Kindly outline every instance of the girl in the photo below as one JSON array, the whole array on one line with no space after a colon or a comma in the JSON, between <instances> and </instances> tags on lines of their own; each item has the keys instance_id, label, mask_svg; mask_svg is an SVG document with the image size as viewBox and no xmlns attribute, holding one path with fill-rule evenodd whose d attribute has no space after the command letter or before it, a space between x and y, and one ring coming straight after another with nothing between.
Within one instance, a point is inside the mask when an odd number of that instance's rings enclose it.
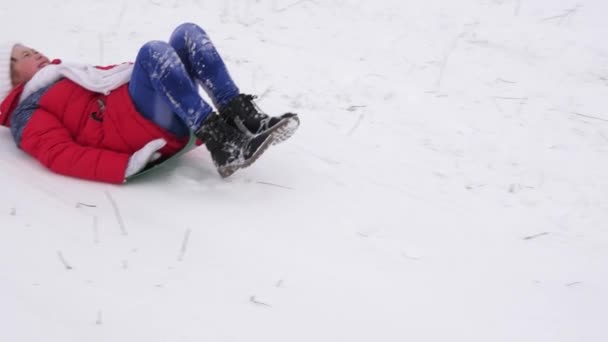
<instances>
[{"instance_id":1,"label":"girl","mask_svg":"<svg viewBox=\"0 0 608 342\"><path fill-rule=\"evenodd\" d=\"M0 46L0 108L0 124L9 127L17 146L34 157L54 172L84 179L116 183L120 183L154 163L164 160L184 149L192 135L205 144L220 175L226 178L239 169L251 165L271 144L280 142L290 137L300 125L296 114L286 113L279 117L271 117L259 111L253 102L254 96L241 94L229 75L219 54L203 29L193 23L185 23L176 28L168 42L152 41L142 46L134 62L107 67L63 63L59 60L52 61L37 51L21 44L10 43ZM199 85L207 92L218 112L202 99L198 91Z\"/></svg>"}]
</instances>

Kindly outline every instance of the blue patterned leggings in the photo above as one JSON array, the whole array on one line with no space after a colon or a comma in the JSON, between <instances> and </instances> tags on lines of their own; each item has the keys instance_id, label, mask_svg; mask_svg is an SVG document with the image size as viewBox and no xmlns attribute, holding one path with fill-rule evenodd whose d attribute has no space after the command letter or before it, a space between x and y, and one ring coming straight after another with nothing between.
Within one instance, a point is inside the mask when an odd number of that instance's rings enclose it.
<instances>
[{"instance_id":1,"label":"blue patterned leggings","mask_svg":"<svg viewBox=\"0 0 608 342\"><path fill-rule=\"evenodd\" d=\"M129 93L137 109L143 116L176 135L183 137L198 129L214 109L198 93L198 85L202 86L214 103L217 108L221 108L239 94L239 90L232 80L223 61L205 31L195 24L185 23L177 27L171 35L169 42L153 41L144 44L139 51L134 64L134 69L129 85Z\"/></svg>"}]
</instances>

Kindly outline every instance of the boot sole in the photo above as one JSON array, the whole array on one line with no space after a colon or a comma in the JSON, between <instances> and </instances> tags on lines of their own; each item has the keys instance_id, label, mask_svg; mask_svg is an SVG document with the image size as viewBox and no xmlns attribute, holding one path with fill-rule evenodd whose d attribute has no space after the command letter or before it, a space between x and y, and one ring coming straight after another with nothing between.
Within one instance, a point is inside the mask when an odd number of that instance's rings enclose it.
<instances>
[{"instance_id":1,"label":"boot sole","mask_svg":"<svg viewBox=\"0 0 608 342\"><path fill-rule=\"evenodd\" d=\"M253 164L269 147L275 144L275 140L276 138L275 133L278 132L283 131L289 123L287 119L283 122L279 122L270 129L262 134L268 134L267 137L252 155L251 157L247 159L241 164L231 165L220 168L217 169L221 177L225 178L230 176L240 169L246 168Z\"/></svg>"},{"instance_id":2,"label":"boot sole","mask_svg":"<svg viewBox=\"0 0 608 342\"><path fill-rule=\"evenodd\" d=\"M288 118L282 120L274 126L281 126L276 129L274 129L272 134L274 138L273 139L272 145L276 145L290 138L295 132L299 128L300 122L297 116L292 117Z\"/></svg>"}]
</instances>

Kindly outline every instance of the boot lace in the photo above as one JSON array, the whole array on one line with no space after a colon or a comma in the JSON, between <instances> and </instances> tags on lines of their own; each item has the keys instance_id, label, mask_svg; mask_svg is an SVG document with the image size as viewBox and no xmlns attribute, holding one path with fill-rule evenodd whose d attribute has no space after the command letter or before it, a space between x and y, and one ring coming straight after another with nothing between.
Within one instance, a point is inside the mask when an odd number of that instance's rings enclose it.
<instances>
[{"instance_id":1,"label":"boot lace","mask_svg":"<svg viewBox=\"0 0 608 342\"><path fill-rule=\"evenodd\" d=\"M242 94L244 95L240 95L240 99L239 104L247 115L255 119L261 119L267 116L257 105L257 104L253 101L259 97L255 95L246 94Z\"/></svg>"}]
</instances>

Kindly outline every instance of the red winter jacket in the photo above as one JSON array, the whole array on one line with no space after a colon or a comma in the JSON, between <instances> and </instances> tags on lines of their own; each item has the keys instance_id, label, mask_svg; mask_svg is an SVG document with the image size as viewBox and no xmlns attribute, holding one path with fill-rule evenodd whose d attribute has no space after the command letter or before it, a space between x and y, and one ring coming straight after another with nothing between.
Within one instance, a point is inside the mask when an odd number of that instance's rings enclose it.
<instances>
[{"instance_id":1,"label":"red winter jacket","mask_svg":"<svg viewBox=\"0 0 608 342\"><path fill-rule=\"evenodd\" d=\"M0 124L11 128L17 146L34 157L51 170L60 174L91 180L114 183L123 183L129 158L136 151L152 140L163 137L168 144L160 151L165 159L183 148L189 138L179 138L164 130L142 116L136 110L128 92L128 84L123 85L106 95L92 92L67 79L63 79L47 87L40 90L18 104L24 85L16 86L0 105Z\"/></svg>"}]
</instances>

